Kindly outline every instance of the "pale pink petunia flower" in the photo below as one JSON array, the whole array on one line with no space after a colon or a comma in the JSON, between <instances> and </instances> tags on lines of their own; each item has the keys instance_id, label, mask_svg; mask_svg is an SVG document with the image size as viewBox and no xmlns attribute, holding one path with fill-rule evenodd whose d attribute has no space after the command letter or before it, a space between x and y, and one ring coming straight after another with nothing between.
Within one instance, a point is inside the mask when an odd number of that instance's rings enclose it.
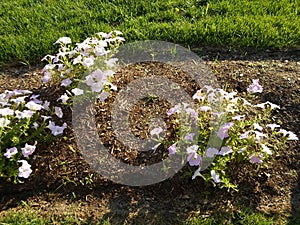
<instances>
[{"instance_id":1,"label":"pale pink petunia flower","mask_svg":"<svg viewBox=\"0 0 300 225\"><path fill-rule=\"evenodd\" d=\"M50 102L46 100L43 105L43 108L48 111L49 110Z\"/></svg>"},{"instance_id":2,"label":"pale pink petunia flower","mask_svg":"<svg viewBox=\"0 0 300 225\"><path fill-rule=\"evenodd\" d=\"M43 74L44 73L49 70L53 70L55 68L56 64L47 64L47 66L46 64L42 70Z\"/></svg>"},{"instance_id":3,"label":"pale pink petunia flower","mask_svg":"<svg viewBox=\"0 0 300 225\"><path fill-rule=\"evenodd\" d=\"M3 117L7 116L14 115L14 110L13 110L9 108L1 108L0 111L0 115L5 116Z\"/></svg>"},{"instance_id":4,"label":"pale pink petunia flower","mask_svg":"<svg viewBox=\"0 0 300 225\"><path fill-rule=\"evenodd\" d=\"M110 94L107 92L104 91L102 92L98 95L98 97L101 102L103 102L108 98Z\"/></svg>"},{"instance_id":5,"label":"pale pink petunia flower","mask_svg":"<svg viewBox=\"0 0 300 225\"><path fill-rule=\"evenodd\" d=\"M235 124L231 122L229 123L227 123L222 126L219 130L218 132L218 136L222 141L225 137L226 139L229 135L228 133L230 128Z\"/></svg>"},{"instance_id":6,"label":"pale pink petunia flower","mask_svg":"<svg viewBox=\"0 0 300 225\"><path fill-rule=\"evenodd\" d=\"M25 103L26 102L25 99L29 96L22 96L14 99L12 99L9 101L16 103L18 105L21 103Z\"/></svg>"},{"instance_id":7,"label":"pale pink petunia flower","mask_svg":"<svg viewBox=\"0 0 300 225\"><path fill-rule=\"evenodd\" d=\"M212 86L208 85L204 85L204 87L207 91L207 93L215 90Z\"/></svg>"},{"instance_id":8,"label":"pale pink petunia flower","mask_svg":"<svg viewBox=\"0 0 300 225\"><path fill-rule=\"evenodd\" d=\"M46 127L51 130L52 134L52 135L56 136L63 133L64 130L67 126L66 122L65 124L64 122L63 126L56 126L54 122L50 121L49 120L49 125Z\"/></svg>"},{"instance_id":9,"label":"pale pink petunia flower","mask_svg":"<svg viewBox=\"0 0 300 225\"><path fill-rule=\"evenodd\" d=\"M199 147L198 145L193 145L187 148L187 154L189 154L197 152L197 151Z\"/></svg>"},{"instance_id":10,"label":"pale pink petunia flower","mask_svg":"<svg viewBox=\"0 0 300 225\"><path fill-rule=\"evenodd\" d=\"M260 155L258 156L253 154L249 156L250 161L255 164L262 163L263 162L262 159L262 155Z\"/></svg>"},{"instance_id":11,"label":"pale pink petunia flower","mask_svg":"<svg viewBox=\"0 0 300 225\"><path fill-rule=\"evenodd\" d=\"M102 46L97 45L97 46L94 47L94 52L96 56L102 56L106 54L106 51L104 47Z\"/></svg>"},{"instance_id":12,"label":"pale pink petunia flower","mask_svg":"<svg viewBox=\"0 0 300 225\"><path fill-rule=\"evenodd\" d=\"M255 130L257 130L262 131L263 129L264 128L257 123L254 123L253 126Z\"/></svg>"},{"instance_id":13,"label":"pale pink petunia flower","mask_svg":"<svg viewBox=\"0 0 300 225\"><path fill-rule=\"evenodd\" d=\"M63 113L61 108L59 107L55 107L55 113L57 117L62 118L63 117Z\"/></svg>"},{"instance_id":14,"label":"pale pink petunia flower","mask_svg":"<svg viewBox=\"0 0 300 225\"><path fill-rule=\"evenodd\" d=\"M221 180L218 174L216 174L215 170L211 170L211 176L213 179L215 183L220 183L221 181Z\"/></svg>"},{"instance_id":15,"label":"pale pink petunia flower","mask_svg":"<svg viewBox=\"0 0 300 225\"><path fill-rule=\"evenodd\" d=\"M175 154L177 150L177 146L176 143L172 144L168 149L169 155L174 155Z\"/></svg>"},{"instance_id":16,"label":"pale pink petunia flower","mask_svg":"<svg viewBox=\"0 0 300 225\"><path fill-rule=\"evenodd\" d=\"M189 134L185 136L185 140L188 141L194 140L193 139L195 135L195 133L189 133Z\"/></svg>"},{"instance_id":17,"label":"pale pink petunia flower","mask_svg":"<svg viewBox=\"0 0 300 225\"><path fill-rule=\"evenodd\" d=\"M156 149L163 143L160 143L156 144L153 148L152 146L152 150L156 151Z\"/></svg>"},{"instance_id":18,"label":"pale pink petunia flower","mask_svg":"<svg viewBox=\"0 0 300 225\"><path fill-rule=\"evenodd\" d=\"M262 139L267 137L267 135L261 132L257 131L253 131L255 134L255 138L257 142L261 142Z\"/></svg>"},{"instance_id":19,"label":"pale pink petunia flower","mask_svg":"<svg viewBox=\"0 0 300 225\"><path fill-rule=\"evenodd\" d=\"M253 93L262 93L263 89L263 87L258 83L259 81L259 79L253 79L252 81L254 82L248 87L247 91Z\"/></svg>"},{"instance_id":20,"label":"pale pink petunia flower","mask_svg":"<svg viewBox=\"0 0 300 225\"><path fill-rule=\"evenodd\" d=\"M299 137L298 139L297 135L290 131L288 131L288 139L286 140L299 140Z\"/></svg>"},{"instance_id":21,"label":"pale pink petunia flower","mask_svg":"<svg viewBox=\"0 0 300 225\"><path fill-rule=\"evenodd\" d=\"M113 76L115 73L113 70L106 70L103 72L105 81L108 81L106 79L109 77Z\"/></svg>"},{"instance_id":22,"label":"pale pink petunia flower","mask_svg":"<svg viewBox=\"0 0 300 225\"><path fill-rule=\"evenodd\" d=\"M210 158L211 158L218 154L219 153L218 149L214 148L208 148L206 151L206 156Z\"/></svg>"},{"instance_id":23,"label":"pale pink petunia flower","mask_svg":"<svg viewBox=\"0 0 300 225\"><path fill-rule=\"evenodd\" d=\"M248 137L250 132L254 132L252 130L248 130L250 131L247 131L242 134L241 134L239 138L242 139L247 138Z\"/></svg>"},{"instance_id":24,"label":"pale pink petunia flower","mask_svg":"<svg viewBox=\"0 0 300 225\"><path fill-rule=\"evenodd\" d=\"M272 155L272 152L269 147L268 148L265 144L261 144L262 150L269 155Z\"/></svg>"},{"instance_id":25,"label":"pale pink petunia flower","mask_svg":"<svg viewBox=\"0 0 300 225\"><path fill-rule=\"evenodd\" d=\"M198 90L193 96L192 98L195 100L198 99L196 100L204 101L205 99L205 97L203 95L201 90Z\"/></svg>"},{"instance_id":26,"label":"pale pink petunia flower","mask_svg":"<svg viewBox=\"0 0 300 225\"><path fill-rule=\"evenodd\" d=\"M15 117L20 120L21 118L22 120L22 112L18 110L16 110L15 113Z\"/></svg>"},{"instance_id":27,"label":"pale pink petunia flower","mask_svg":"<svg viewBox=\"0 0 300 225\"><path fill-rule=\"evenodd\" d=\"M34 122L32 128L37 129L39 126L40 125L36 122Z\"/></svg>"},{"instance_id":28,"label":"pale pink petunia flower","mask_svg":"<svg viewBox=\"0 0 300 225\"><path fill-rule=\"evenodd\" d=\"M203 106L199 107L199 110L202 111L207 111L211 110L211 107L209 106Z\"/></svg>"},{"instance_id":29,"label":"pale pink petunia flower","mask_svg":"<svg viewBox=\"0 0 300 225\"><path fill-rule=\"evenodd\" d=\"M186 109L185 107L185 112L190 115L196 114L197 113L195 109L188 107Z\"/></svg>"},{"instance_id":30,"label":"pale pink petunia flower","mask_svg":"<svg viewBox=\"0 0 300 225\"><path fill-rule=\"evenodd\" d=\"M194 152L190 154L189 154L187 158L188 161L190 166L198 166L201 162L202 158L201 157L198 153Z\"/></svg>"},{"instance_id":31,"label":"pale pink petunia flower","mask_svg":"<svg viewBox=\"0 0 300 225\"><path fill-rule=\"evenodd\" d=\"M108 65L106 66L109 66L111 68L115 66L115 63L119 60L116 58L112 58L108 60L103 61Z\"/></svg>"},{"instance_id":32,"label":"pale pink petunia flower","mask_svg":"<svg viewBox=\"0 0 300 225\"><path fill-rule=\"evenodd\" d=\"M57 101L61 100L63 104L66 104L68 100L70 97L68 97L68 96L65 92L64 95L61 95L60 98L57 99Z\"/></svg>"},{"instance_id":33,"label":"pale pink petunia flower","mask_svg":"<svg viewBox=\"0 0 300 225\"><path fill-rule=\"evenodd\" d=\"M42 78L42 82L45 83L49 82L51 78L51 73L47 71L45 73L44 71L44 76Z\"/></svg>"},{"instance_id":34,"label":"pale pink petunia flower","mask_svg":"<svg viewBox=\"0 0 300 225\"><path fill-rule=\"evenodd\" d=\"M25 118L31 118L34 113L34 111L30 110L24 110L20 113L22 114L20 115L22 119Z\"/></svg>"},{"instance_id":35,"label":"pale pink petunia flower","mask_svg":"<svg viewBox=\"0 0 300 225\"><path fill-rule=\"evenodd\" d=\"M26 142L25 147L21 148L22 153L24 157L29 157L27 156L32 155L36 148L36 146L34 145L28 145Z\"/></svg>"},{"instance_id":36,"label":"pale pink petunia flower","mask_svg":"<svg viewBox=\"0 0 300 225\"><path fill-rule=\"evenodd\" d=\"M181 106L182 105L178 104L176 105L167 112L167 115L170 116L174 114L175 113L176 113L180 112Z\"/></svg>"},{"instance_id":37,"label":"pale pink petunia flower","mask_svg":"<svg viewBox=\"0 0 300 225\"><path fill-rule=\"evenodd\" d=\"M71 44L72 43L71 38L67 37L61 37L53 44Z\"/></svg>"},{"instance_id":38,"label":"pale pink petunia flower","mask_svg":"<svg viewBox=\"0 0 300 225\"><path fill-rule=\"evenodd\" d=\"M61 81L61 86L65 86L65 87L69 86L72 82L70 78L67 78Z\"/></svg>"},{"instance_id":39,"label":"pale pink petunia flower","mask_svg":"<svg viewBox=\"0 0 300 225\"><path fill-rule=\"evenodd\" d=\"M85 42L75 44L78 46L75 48L75 50L80 51L82 55L87 56L92 49L92 46L91 45L86 42L88 41L83 41Z\"/></svg>"},{"instance_id":40,"label":"pale pink petunia flower","mask_svg":"<svg viewBox=\"0 0 300 225\"><path fill-rule=\"evenodd\" d=\"M99 82L95 83L91 86L92 90L92 91L97 93L101 91L103 88L103 83L102 82Z\"/></svg>"},{"instance_id":41,"label":"pale pink petunia flower","mask_svg":"<svg viewBox=\"0 0 300 225\"><path fill-rule=\"evenodd\" d=\"M94 63L95 58L93 56L89 56L91 57L85 58L84 59L83 58L82 65L86 67L89 67L95 64Z\"/></svg>"},{"instance_id":42,"label":"pale pink petunia flower","mask_svg":"<svg viewBox=\"0 0 300 225\"><path fill-rule=\"evenodd\" d=\"M214 92L212 92L207 95L207 99L209 103L214 103L218 101L219 99Z\"/></svg>"},{"instance_id":43,"label":"pale pink petunia flower","mask_svg":"<svg viewBox=\"0 0 300 225\"><path fill-rule=\"evenodd\" d=\"M113 83L107 83L110 87L112 90L117 91L118 90L117 86L112 84Z\"/></svg>"},{"instance_id":44,"label":"pale pink petunia flower","mask_svg":"<svg viewBox=\"0 0 300 225\"><path fill-rule=\"evenodd\" d=\"M200 172L201 168L200 166L194 173L192 177L192 181L193 180L198 176L200 176Z\"/></svg>"},{"instance_id":45,"label":"pale pink petunia flower","mask_svg":"<svg viewBox=\"0 0 300 225\"><path fill-rule=\"evenodd\" d=\"M101 36L106 39L110 38L112 34L112 32L108 33L108 34L104 32L98 32L97 35Z\"/></svg>"},{"instance_id":46,"label":"pale pink petunia flower","mask_svg":"<svg viewBox=\"0 0 300 225\"><path fill-rule=\"evenodd\" d=\"M286 129L281 129L280 128L279 133L284 134L282 135L288 137L287 141L288 140L298 140L298 137L293 132L285 130Z\"/></svg>"},{"instance_id":47,"label":"pale pink petunia flower","mask_svg":"<svg viewBox=\"0 0 300 225\"><path fill-rule=\"evenodd\" d=\"M89 86L91 86L93 91L96 92L100 92L103 88L103 84L105 77L104 73L99 69L96 70L90 74L91 75L86 76L86 84Z\"/></svg>"},{"instance_id":48,"label":"pale pink petunia flower","mask_svg":"<svg viewBox=\"0 0 300 225\"><path fill-rule=\"evenodd\" d=\"M248 106L252 106L252 104L250 102L243 98L239 98L243 101L243 105Z\"/></svg>"},{"instance_id":49,"label":"pale pink petunia flower","mask_svg":"<svg viewBox=\"0 0 300 225\"><path fill-rule=\"evenodd\" d=\"M10 124L11 121L8 119L4 118L0 118L0 128L3 127L4 127Z\"/></svg>"},{"instance_id":50,"label":"pale pink petunia flower","mask_svg":"<svg viewBox=\"0 0 300 225\"><path fill-rule=\"evenodd\" d=\"M246 147L241 148L238 152L239 154L244 152L246 149Z\"/></svg>"},{"instance_id":51,"label":"pale pink petunia flower","mask_svg":"<svg viewBox=\"0 0 300 225\"><path fill-rule=\"evenodd\" d=\"M189 162L190 166L195 166L199 165L202 159L200 155L197 154L197 151L199 147L198 145L193 145L187 148L187 152L188 156L187 157L187 161Z\"/></svg>"},{"instance_id":52,"label":"pale pink petunia flower","mask_svg":"<svg viewBox=\"0 0 300 225\"><path fill-rule=\"evenodd\" d=\"M53 63L55 63L59 62L60 58L63 57L64 57L70 53L66 52L59 52L53 60ZM55 66L57 65L59 64L55 64Z\"/></svg>"},{"instance_id":53,"label":"pale pink petunia flower","mask_svg":"<svg viewBox=\"0 0 300 225\"><path fill-rule=\"evenodd\" d=\"M218 154L224 156L233 152L232 148L228 146L223 146Z\"/></svg>"},{"instance_id":54,"label":"pale pink petunia flower","mask_svg":"<svg viewBox=\"0 0 300 225\"><path fill-rule=\"evenodd\" d=\"M275 109L280 109L280 106L277 105L268 101L267 102L258 104L253 106L256 106L254 107L264 108L267 106L265 105L270 105L270 107L272 110Z\"/></svg>"},{"instance_id":55,"label":"pale pink petunia flower","mask_svg":"<svg viewBox=\"0 0 300 225\"><path fill-rule=\"evenodd\" d=\"M288 131L284 129L280 129L279 132L280 133L284 135L285 136L289 135L288 134Z\"/></svg>"},{"instance_id":56,"label":"pale pink petunia flower","mask_svg":"<svg viewBox=\"0 0 300 225\"><path fill-rule=\"evenodd\" d=\"M235 120L241 121L245 116L246 115L235 115L237 116L233 116L232 119Z\"/></svg>"},{"instance_id":57,"label":"pale pink petunia flower","mask_svg":"<svg viewBox=\"0 0 300 225\"><path fill-rule=\"evenodd\" d=\"M234 101L234 103L237 99L238 101L238 98L234 98L234 96L238 93L236 92L229 92L231 93L226 93L224 96L224 97L226 100L230 100L231 98L231 102ZM234 99L236 100L233 100Z\"/></svg>"},{"instance_id":58,"label":"pale pink petunia flower","mask_svg":"<svg viewBox=\"0 0 300 225\"><path fill-rule=\"evenodd\" d=\"M74 66L75 65L82 62L82 56L81 55L77 56L73 61Z\"/></svg>"},{"instance_id":59,"label":"pale pink petunia flower","mask_svg":"<svg viewBox=\"0 0 300 225\"><path fill-rule=\"evenodd\" d=\"M50 59L51 62L55 57L55 56L47 54L47 55L42 58L41 61L44 61Z\"/></svg>"},{"instance_id":60,"label":"pale pink petunia flower","mask_svg":"<svg viewBox=\"0 0 300 225\"><path fill-rule=\"evenodd\" d=\"M272 130L276 129L274 128L278 128L281 126L277 124L267 124L266 127L268 127Z\"/></svg>"},{"instance_id":61,"label":"pale pink petunia flower","mask_svg":"<svg viewBox=\"0 0 300 225\"><path fill-rule=\"evenodd\" d=\"M218 118L226 113L224 112L214 112L213 114L217 116Z\"/></svg>"},{"instance_id":62,"label":"pale pink petunia flower","mask_svg":"<svg viewBox=\"0 0 300 225\"><path fill-rule=\"evenodd\" d=\"M29 109L34 111L38 111L44 108L43 107L43 106L34 102L35 101L30 101L24 105Z\"/></svg>"},{"instance_id":63,"label":"pale pink petunia flower","mask_svg":"<svg viewBox=\"0 0 300 225\"><path fill-rule=\"evenodd\" d=\"M6 153L4 153L4 155L6 158L10 158L14 155L18 153L18 149L15 147L11 147L13 148L8 148L6 149Z\"/></svg>"},{"instance_id":64,"label":"pale pink petunia flower","mask_svg":"<svg viewBox=\"0 0 300 225\"><path fill-rule=\"evenodd\" d=\"M41 104L43 102L37 98L41 95L36 94L38 95L33 94L30 98L30 100L31 100L37 104Z\"/></svg>"},{"instance_id":65,"label":"pale pink petunia flower","mask_svg":"<svg viewBox=\"0 0 300 225\"><path fill-rule=\"evenodd\" d=\"M63 71L61 70L63 69L65 65L63 64L57 64L58 69L57 67L58 72L59 71Z\"/></svg>"},{"instance_id":66,"label":"pale pink petunia flower","mask_svg":"<svg viewBox=\"0 0 300 225\"><path fill-rule=\"evenodd\" d=\"M41 115L41 119L42 117L44 122L45 121L52 118L51 116L47 116Z\"/></svg>"},{"instance_id":67,"label":"pale pink petunia flower","mask_svg":"<svg viewBox=\"0 0 300 225\"><path fill-rule=\"evenodd\" d=\"M30 163L29 165L28 162L25 160L18 160L19 163L22 163L21 167L19 167L19 171L18 175L19 177L28 178L32 172L31 167Z\"/></svg>"},{"instance_id":68,"label":"pale pink petunia flower","mask_svg":"<svg viewBox=\"0 0 300 225\"><path fill-rule=\"evenodd\" d=\"M82 95L83 94L83 90L78 88L75 88L70 91L76 96Z\"/></svg>"},{"instance_id":69,"label":"pale pink petunia flower","mask_svg":"<svg viewBox=\"0 0 300 225\"><path fill-rule=\"evenodd\" d=\"M150 131L150 134L151 136L158 135L164 130L160 127L156 128L154 128L154 129Z\"/></svg>"}]
</instances>

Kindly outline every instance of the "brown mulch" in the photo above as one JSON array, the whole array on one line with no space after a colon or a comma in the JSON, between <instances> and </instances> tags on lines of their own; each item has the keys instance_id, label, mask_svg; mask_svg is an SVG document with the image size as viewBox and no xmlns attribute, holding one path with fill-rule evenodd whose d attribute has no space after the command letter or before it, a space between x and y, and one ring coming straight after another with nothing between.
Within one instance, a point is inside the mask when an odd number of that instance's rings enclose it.
<instances>
[{"instance_id":1,"label":"brown mulch","mask_svg":"<svg viewBox=\"0 0 300 225\"><path fill-rule=\"evenodd\" d=\"M41 146L36 152L36 159L32 162L34 169L34 175L23 184L13 185L0 181L0 216L5 213L7 209L23 210L24 206L20 205L21 200L27 201L30 206L42 215L63 215L73 209L72 204L78 205L75 211L79 218L86 220L98 220L102 218L109 218L112 224L126 223L131 224L176 224L192 215L202 217L221 212L230 214L244 208L256 210L272 215L278 214L295 216L300 214L300 178L300 150L299 141L290 142L288 149L280 150L278 155L274 156L269 167L254 172L251 176L241 169L239 176L235 181L239 186L239 192L220 190L209 183L204 183L201 178L194 180L183 175L189 169L185 168L174 176L160 183L143 187L132 187L113 183L94 172L84 159L76 145L71 127L69 127L66 135L48 146ZM231 89L235 89L241 92L245 91L251 79L259 79L264 88L261 98L262 101L270 101L281 106L280 110L273 116L282 122L282 127L294 131L300 138L300 52L293 52L259 53L248 56L236 54L206 53L203 57L217 78L221 86L227 85ZM114 93L97 111L96 118L99 136L104 145L109 147L112 155L127 163L140 165L154 163L163 157L165 149L161 148L145 153L139 153L138 151L122 145L117 139L110 122L110 111L117 93ZM42 76L41 71L42 65L30 68L23 66L0 67L0 91L16 89L29 89L40 93L42 97L50 98L55 101L61 93L56 87L43 86L40 80ZM173 67L157 63L145 63L124 68L116 73L115 82L120 89L132 81L141 77L156 76L164 76L180 84L191 95L199 88L181 71ZM167 102L157 98L147 98L138 102L130 112L129 120L132 133L141 138L149 138L149 119L159 116L163 118L168 130L167 136L171 136L174 129L165 114L171 105ZM71 111L63 118L71 123Z\"/></svg>"}]
</instances>

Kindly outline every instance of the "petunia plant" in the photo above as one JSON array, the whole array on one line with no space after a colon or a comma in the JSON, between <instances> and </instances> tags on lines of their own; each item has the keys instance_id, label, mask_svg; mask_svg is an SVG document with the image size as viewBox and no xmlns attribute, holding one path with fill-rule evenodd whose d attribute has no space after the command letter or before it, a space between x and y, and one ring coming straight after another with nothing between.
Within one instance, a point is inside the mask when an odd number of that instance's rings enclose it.
<instances>
[{"instance_id":1,"label":"petunia plant","mask_svg":"<svg viewBox=\"0 0 300 225\"><path fill-rule=\"evenodd\" d=\"M54 44L59 45L59 52L55 55L47 55L41 60L49 62L43 69L43 74L42 81L53 85L60 84L61 88L64 88L65 93L59 97L55 103L40 100L39 96L28 90L20 90L6 91L0 95L0 177L16 182L22 178L28 178L32 172L30 161L34 156L35 151L39 143L47 143L55 137L61 135L67 127L67 123L62 120L64 113L62 109L62 104L73 104L69 99L76 95L83 95L84 91L77 86L83 76L85 76L85 84L91 88L90 93L97 94L100 101L104 101L109 95L110 90L116 90L116 87L111 83L111 79L114 73L111 69L115 66L117 59L110 56L111 50L119 46L125 39L119 36L123 33L117 31L113 31L107 34L102 32L98 33L94 36L72 46L72 40L68 37L60 37Z\"/></svg>"},{"instance_id":2,"label":"petunia plant","mask_svg":"<svg viewBox=\"0 0 300 225\"><path fill-rule=\"evenodd\" d=\"M53 133L53 127L49 126L52 124L51 120L54 113L52 113L49 107L51 102L39 100L39 96L28 90L18 90L8 91L8 90L0 94L0 155L0 176L12 181L16 182L18 177L27 178L29 177L32 171L29 161L34 154L38 144L47 142L51 140L52 134L55 136L61 134L66 127L60 127L60 132Z\"/></svg>"},{"instance_id":3,"label":"petunia plant","mask_svg":"<svg viewBox=\"0 0 300 225\"><path fill-rule=\"evenodd\" d=\"M222 89L206 86L202 89L198 90L193 96L196 106L196 110L184 103L177 104L168 111L167 115L173 118L174 124L178 123L178 117L183 114L190 119L190 123L195 123L199 126L199 130L196 134L194 131L189 130L189 126L178 126L177 132L177 140L165 140L161 142L168 146L169 156L176 154L181 154L189 164L192 178L201 177L206 181L210 181L223 187L237 189L237 187L230 179L228 172L232 163L247 163L253 166L258 165L258 166L265 165L273 154L274 154L281 148L285 147L286 141L293 140L298 140L298 138L293 132L284 130L279 124L275 124L272 119L272 111L281 107L268 101L263 103L257 104L257 94L262 93L263 89L257 78L249 86L246 94L242 97L237 95L237 92L228 92ZM186 149L178 149L182 146Z\"/></svg>"},{"instance_id":4,"label":"petunia plant","mask_svg":"<svg viewBox=\"0 0 300 225\"><path fill-rule=\"evenodd\" d=\"M104 101L109 95L109 91L118 89L111 82L114 73L113 69L118 59L112 57L113 55L112 50L116 48L125 41L123 37L121 37L122 33L118 31L113 31L109 33L100 32L80 43L73 45L71 39L67 37L60 37L54 44L59 44L59 52L55 55L47 55L41 60L49 62L43 69L43 73L44 75L42 79L44 83L52 81L54 83L60 83L60 85L66 89L65 93L57 100L67 105L69 99L75 96L79 96L84 94L84 90L78 88L79 81L82 82L82 78L85 77L85 83L93 94L97 94L100 101Z\"/></svg>"}]
</instances>

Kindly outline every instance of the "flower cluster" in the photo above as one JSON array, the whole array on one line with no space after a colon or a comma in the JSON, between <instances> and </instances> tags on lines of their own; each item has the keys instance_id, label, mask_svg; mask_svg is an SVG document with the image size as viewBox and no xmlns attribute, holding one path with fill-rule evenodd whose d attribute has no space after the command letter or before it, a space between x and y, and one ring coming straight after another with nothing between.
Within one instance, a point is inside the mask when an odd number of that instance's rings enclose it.
<instances>
[{"instance_id":1,"label":"flower cluster","mask_svg":"<svg viewBox=\"0 0 300 225\"><path fill-rule=\"evenodd\" d=\"M113 70L118 59L112 57L113 54L111 50L118 47L121 43L125 41L123 37L119 36L123 33L117 31L113 31L107 34L103 32L98 33L94 36L85 40L81 43L76 43L74 47L70 38L64 37L59 38L55 43L60 45L59 52L55 55L47 55L41 60L49 62L43 69L43 73L44 75L42 79L44 83L50 82L52 79L55 83L60 82L61 86L66 87L66 92L57 100L67 105L68 100L74 96L79 96L84 94L84 90L77 88L78 84L81 80L84 74L89 73L85 78L85 84L91 88L91 92L98 94L98 99L103 102L109 95L109 90L115 90L118 88L110 82L114 74Z\"/></svg>"},{"instance_id":2,"label":"flower cluster","mask_svg":"<svg viewBox=\"0 0 300 225\"><path fill-rule=\"evenodd\" d=\"M196 122L200 129L196 134L195 131L189 130L190 124L185 125L177 132L183 134L183 138L174 142L168 147L169 155L179 154L183 155L188 163L191 167L197 167L192 176L192 180L199 176L207 180L211 180L215 183L221 183L228 188L236 188L227 176L226 172L229 168L229 163L233 161L241 161L252 164L261 164L267 161L272 154L281 147L284 147L285 141L292 140L298 140L298 138L293 132L284 130L279 124L272 123L271 111L281 108L277 105L270 102L258 104L250 103L246 98L255 100L255 93L261 93L263 89L258 79L251 84L247 90L248 92L244 98L237 95L237 92L228 92L222 89L214 88L210 86L206 86L202 89L197 91L193 96L197 108L195 109L185 103L176 105L168 111L167 116L183 115L190 118L190 122ZM211 163L207 168L203 168L207 162ZM209 143L212 134L214 141ZM179 146L184 146L184 149L179 149ZM178 123L178 119L173 121Z\"/></svg>"},{"instance_id":3,"label":"flower cluster","mask_svg":"<svg viewBox=\"0 0 300 225\"><path fill-rule=\"evenodd\" d=\"M73 96L84 95L84 90L76 87L82 80L84 74L89 73L85 78L84 83L91 88L91 92L96 93L100 101L104 101L109 95L109 90L116 90L116 87L111 83L111 79L114 73L112 69L117 61L117 58L112 58L110 54L112 49L118 47L125 39L119 36L123 33L118 31L114 31L107 34L102 32L96 34L94 37L88 38L81 43L77 43L75 47L71 46L72 42L69 37L61 37L54 43L59 45L59 52L55 55L47 55L41 60L49 62L42 70L43 74L42 81L46 83L59 84L66 92L59 97L55 103L40 100L39 96L28 90L22 90L6 91L0 95L0 177L13 178L15 182L17 177L28 178L32 172L31 166L28 161L33 155L39 142L47 142L50 137L61 135L67 127L67 123L63 121L64 113L62 109L62 104L73 104L70 100Z\"/></svg>"},{"instance_id":4,"label":"flower cluster","mask_svg":"<svg viewBox=\"0 0 300 225\"><path fill-rule=\"evenodd\" d=\"M51 131L54 136L58 135L60 133L53 133L53 127L49 126L53 123L51 122L52 114L49 107L51 102L39 100L39 96L28 90L16 90L10 91L6 90L5 92L0 94L0 154L1 152L0 161L0 177L14 178L18 177L28 178L32 171L30 168L31 167L27 160L32 156L36 149L39 140L43 140L48 134L47 130ZM61 132L67 127L65 126L62 127L56 126L60 128ZM56 111L62 111L58 107ZM22 166L17 166L19 162Z\"/></svg>"}]
</instances>

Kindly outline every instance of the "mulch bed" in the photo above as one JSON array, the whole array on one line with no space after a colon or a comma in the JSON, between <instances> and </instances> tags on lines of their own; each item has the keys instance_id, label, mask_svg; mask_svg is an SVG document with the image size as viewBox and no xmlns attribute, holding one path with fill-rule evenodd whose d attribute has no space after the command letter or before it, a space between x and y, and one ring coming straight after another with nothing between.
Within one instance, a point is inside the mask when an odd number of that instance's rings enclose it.
<instances>
[{"instance_id":1,"label":"mulch bed","mask_svg":"<svg viewBox=\"0 0 300 225\"><path fill-rule=\"evenodd\" d=\"M237 172L234 182L239 185L239 192L220 190L205 182L200 178L193 180L183 174L189 169L185 168L174 176L160 183L143 187L131 187L114 183L96 174L85 161L76 145L71 127L69 127L65 136L48 146L40 146L36 152L36 159L32 161L34 173L24 184L12 185L4 181L0 182L0 209L4 212L11 207L21 211L23 207L19 205L21 200L27 201L31 206L42 214L49 215L55 214L62 216L71 203L81 203L76 212L83 220L88 219L110 218L112 224L128 222L139 224L161 224L154 221L163 221L163 224L174 224L185 219L191 215L205 216L221 212L230 214L244 208L261 211L271 215L276 214L286 215L287 212L293 215L300 215L300 178L300 150L299 141L290 142L289 147L279 151L278 155L274 156L268 168L256 171L251 174L241 168ZM205 54L203 58L217 78L221 86L227 85L229 89L234 89L244 93L251 79L259 79L264 88L261 98L262 101L270 101L282 107L273 117L282 122L282 127L291 130L300 136L300 55L299 51L287 52L281 52L257 53L247 56L236 53L229 54L214 50ZM96 108L96 120L99 125L98 133L104 145L109 147L112 155L127 163L135 165L150 164L159 161L166 149L161 147L155 151L142 153L122 145L117 139L110 122L110 111L117 92L115 93L100 108ZM42 65L29 68L23 65L14 65L0 68L0 91L16 89L29 89L41 94L42 98L51 98L54 102L62 93L58 87L43 86L40 80L42 76L41 71ZM126 67L117 72L114 83L121 88L136 79L153 75L166 77L180 84L191 95L199 88L182 71L167 65L156 63L145 63ZM140 100L130 112L129 120L132 133L141 138L149 138L149 128L145 120L157 116L164 118L170 137L175 128L171 125L166 113L170 106L168 102L157 98ZM71 110L63 118L71 124Z\"/></svg>"}]
</instances>

